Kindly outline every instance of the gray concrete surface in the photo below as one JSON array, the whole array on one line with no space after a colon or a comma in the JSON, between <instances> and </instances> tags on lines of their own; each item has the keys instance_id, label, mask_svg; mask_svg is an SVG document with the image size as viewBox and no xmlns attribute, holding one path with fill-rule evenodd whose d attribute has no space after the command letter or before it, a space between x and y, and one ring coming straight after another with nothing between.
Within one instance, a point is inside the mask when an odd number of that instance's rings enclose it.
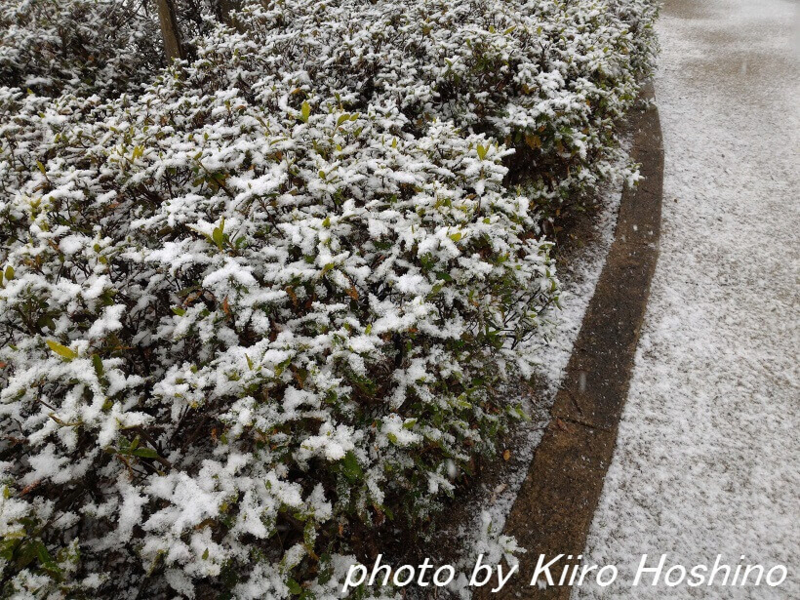
<instances>
[{"instance_id":1,"label":"gray concrete surface","mask_svg":"<svg viewBox=\"0 0 800 600\"><path fill-rule=\"evenodd\" d=\"M788 0L667 0L658 28L663 49L655 84L665 143L664 203L660 254L617 446L585 552L590 562L619 566L619 580L607 589L589 585L574 589L573 599L603 598L644 600L650 598L800 599L800 285L800 6ZM668 565L712 564L719 553L727 564L787 565L788 579L779 586L696 586L632 586L633 576L642 554L668 554Z\"/></svg>"}]
</instances>

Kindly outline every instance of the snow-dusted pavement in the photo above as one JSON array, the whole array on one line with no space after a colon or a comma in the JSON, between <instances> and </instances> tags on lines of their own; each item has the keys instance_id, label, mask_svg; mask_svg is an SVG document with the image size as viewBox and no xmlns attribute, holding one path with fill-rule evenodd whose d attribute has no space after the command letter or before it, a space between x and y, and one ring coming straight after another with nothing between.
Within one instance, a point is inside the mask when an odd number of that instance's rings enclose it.
<instances>
[{"instance_id":1,"label":"snow-dusted pavement","mask_svg":"<svg viewBox=\"0 0 800 600\"><path fill-rule=\"evenodd\" d=\"M667 0L659 26L662 50L656 84L666 155L661 251L617 447L586 549L591 562L620 566L618 582L607 588L576 587L573 598L800 598L800 320L800 4L788 0ZM790 576L781 587L631 586L642 553L669 554L669 564L712 564L719 553L727 563L787 564Z\"/></svg>"}]
</instances>

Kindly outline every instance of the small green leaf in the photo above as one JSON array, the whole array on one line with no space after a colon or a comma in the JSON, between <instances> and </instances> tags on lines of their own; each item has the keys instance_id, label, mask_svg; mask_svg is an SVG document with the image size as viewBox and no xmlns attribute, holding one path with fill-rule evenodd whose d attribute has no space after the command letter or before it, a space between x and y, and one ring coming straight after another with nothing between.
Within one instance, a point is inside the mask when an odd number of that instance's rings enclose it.
<instances>
[{"instance_id":1,"label":"small green leaf","mask_svg":"<svg viewBox=\"0 0 800 600\"><path fill-rule=\"evenodd\" d=\"M487 154L488 150L488 148L483 146L484 145L478 145L477 148L477 153L478 155L480 160L484 160Z\"/></svg>"},{"instance_id":2,"label":"small green leaf","mask_svg":"<svg viewBox=\"0 0 800 600\"><path fill-rule=\"evenodd\" d=\"M343 472L346 478L352 482L360 481L363 477L364 472L355 454L351 451L345 455L342 461Z\"/></svg>"},{"instance_id":3,"label":"small green leaf","mask_svg":"<svg viewBox=\"0 0 800 600\"><path fill-rule=\"evenodd\" d=\"M212 238L215 244L221 249L224 247L225 240L225 236L224 232L225 222L224 218L223 218L219 227L215 228L212 233Z\"/></svg>"},{"instance_id":4,"label":"small green leaf","mask_svg":"<svg viewBox=\"0 0 800 600\"><path fill-rule=\"evenodd\" d=\"M21 544L15 554L16 559L16 563L15 567L20 570L26 567L37 558L38 547L37 544L41 542L26 542Z\"/></svg>"},{"instance_id":5,"label":"small green leaf","mask_svg":"<svg viewBox=\"0 0 800 600\"><path fill-rule=\"evenodd\" d=\"M42 174L46 176L46 170L44 164L39 161L36 162L38 168Z\"/></svg>"},{"instance_id":6,"label":"small green leaf","mask_svg":"<svg viewBox=\"0 0 800 600\"><path fill-rule=\"evenodd\" d=\"M294 595L298 595L302 594L303 590L299 583L293 579L289 578L286 583L290 593Z\"/></svg>"},{"instance_id":7,"label":"small green leaf","mask_svg":"<svg viewBox=\"0 0 800 600\"><path fill-rule=\"evenodd\" d=\"M204 560L207 560L209 556L209 550L210 549L206 548L202 556L203 561Z\"/></svg>"},{"instance_id":8,"label":"small green leaf","mask_svg":"<svg viewBox=\"0 0 800 600\"><path fill-rule=\"evenodd\" d=\"M60 569L49 553L45 545L39 540L35 545L37 557L42 568L47 571L56 573L60 573Z\"/></svg>"},{"instance_id":9,"label":"small green leaf","mask_svg":"<svg viewBox=\"0 0 800 600\"><path fill-rule=\"evenodd\" d=\"M101 378L104 374L104 369L103 365L102 360L99 355L93 353L92 358L94 369L98 378Z\"/></svg>"},{"instance_id":10,"label":"small green leaf","mask_svg":"<svg viewBox=\"0 0 800 600\"><path fill-rule=\"evenodd\" d=\"M8 266L5 270L5 279L9 281L13 279L15 275L15 271L13 267L12 266Z\"/></svg>"},{"instance_id":11,"label":"small green leaf","mask_svg":"<svg viewBox=\"0 0 800 600\"><path fill-rule=\"evenodd\" d=\"M437 275L437 279L442 280L447 282L451 282L453 281L453 277L448 273L444 272L437 272L436 275Z\"/></svg>"},{"instance_id":12,"label":"small green leaf","mask_svg":"<svg viewBox=\"0 0 800 600\"><path fill-rule=\"evenodd\" d=\"M320 571L317 579L319 584L324 585L330 581L332 577L333 573L333 569L331 565L331 557L327 554L323 554L320 558L320 564L322 567Z\"/></svg>"},{"instance_id":13,"label":"small green leaf","mask_svg":"<svg viewBox=\"0 0 800 600\"><path fill-rule=\"evenodd\" d=\"M178 316L183 316L186 314L186 310L182 308L178 307L172 307L171 309L174 314Z\"/></svg>"},{"instance_id":14,"label":"small green leaf","mask_svg":"<svg viewBox=\"0 0 800 600\"><path fill-rule=\"evenodd\" d=\"M307 123L309 119L311 112L311 108L307 101L304 101L301 107L301 122Z\"/></svg>"},{"instance_id":15,"label":"small green leaf","mask_svg":"<svg viewBox=\"0 0 800 600\"><path fill-rule=\"evenodd\" d=\"M51 340L47 340L47 344L51 350L60 356L68 360L72 360L78 356L78 354L69 348L55 341Z\"/></svg>"},{"instance_id":16,"label":"small green leaf","mask_svg":"<svg viewBox=\"0 0 800 600\"><path fill-rule=\"evenodd\" d=\"M142 447L133 449L130 453L133 455L141 458L156 459L160 458L160 457L157 451L151 448Z\"/></svg>"},{"instance_id":17,"label":"small green leaf","mask_svg":"<svg viewBox=\"0 0 800 600\"><path fill-rule=\"evenodd\" d=\"M462 238L462 234L459 232L449 236L452 241L457 242L461 240Z\"/></svg>"}]
</instances>

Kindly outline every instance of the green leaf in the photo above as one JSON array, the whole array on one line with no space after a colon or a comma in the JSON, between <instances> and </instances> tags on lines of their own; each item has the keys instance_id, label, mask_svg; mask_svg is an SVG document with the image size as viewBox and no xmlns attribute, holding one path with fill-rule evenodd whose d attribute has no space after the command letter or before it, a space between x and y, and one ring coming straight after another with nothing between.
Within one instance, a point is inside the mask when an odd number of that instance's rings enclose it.
<instances>
[{"instance_id":1,"label":"green leaf","mask_svg":"<svg viewBox=\"0 0 800 600\"><path fill-rule=\"evenodd\" d=\"M36 162L38 168L42 174L46 176L46 170L44 164L39 161Z\"/></svg>"},{"instance_id":2,"label":"green leaf","mask_svg":"<svg viewBox=\"0 0 800 600\"><path fill-rule=\"evenodd\" d=\"M137 448L129 452L133 455L141 458L156 459L161 458L157 451L151 448Z\"/></svg>"},{"instance_id":3,"label":"green leaf","mask_svg":"<svg viewBox=\"0 0 800 600\"><path fill-rule=\"evenodd\" d=\"M330 555L324 553L321 557L320 564L324 566L321 569L318 576L318 584L324 585L330 581L334 572L332 567L330 563L331 561Z\"/></svg>"},{"instance_id":4,"label":"green leaf","mask_svg":"<svg viewBox=\"0 0 800 600\"><path fill-rule=\"evenodd\" d=\"M437 275L437 279L442 280L447 282L451 282L453 281L453 277L448 273L444 272L437 272L436 275Z\"/></svg>"},{"instance_id":5,"label":"green leaf","mask_svg":"<svg viewBox=\"0 0 800 600\"><path fill-rule=\"evenodd\" d=\"M458 232L449 236L452 241L457 242L461 240L462 238L462 233Z\"/></svg>"},{"instance_id":6,"label":"green leaf","mask_svg":"<svg viewBox=\"0 0 800 600\"><path fill-rule=\"evenodd\" d=\"M434 285L429 294L429 297L432 297L438 295L442 290L445 284L441 283L436 283L438 284Z\"/></svg>"},{"instance_id":7,"label":"green leaf","mask_svg":"<svg viewBox=\"0 0 800 600\"><path fill-rule=\"evenodd\" d=\"M225 236L224 232L225 222L224 218L223 218L219 227L215 228L212 233L212 238L215 244L221 249L224 247L225 240Z\"/></svg>"},{"instance_id":8,"label":"green leaf","mask_svg":"<svg viewBox=\"0 0 800 600\"><path fill-rule=\"evenodd\" d=\"M483 146L484 145L478 145L477 148L477 153L478 155L480 160L484 160L487 154L488 150L488 148Z\"/></svg>"},{"instance_id":9,"label":"green leaf","mask_svg":"<svg viewBox=\"0 0 800 600\"><path fill-rule=\"evenodd\" d=\"M298 595L302 594L303 590L299 583L293 579L289 578L286 583L289 589L290 593L294 595Z\"/></svg>"},{"instance_id":10,"label":"green leaf","mask_svg":"<svg viewBox=\"0 0 800 600\"><path fill-rule=\"evenodd\" d=\"M182 308L178 307L172 307L171 309L174 314L178 316L183 316L186 314L186 310Z\"/></svg>"},{"instance_id":11,"label":"green leaf","mask_svg":"<svg viewBox=\"0 0 800 600\"><path fill-rule=\"evenodd\" d=\"M352 482L360 481L363 477L364 472L355 454L351 451L345 455L342 461L343 472L346 478Z\"/></svg>"},{"instance_id":12,"label":"green leaf","mask_svg":"<svg viewBox=\"0 0 800 600\"><path fill-rule=\"evenodd\" d=\"M40 564L44 570L55 573L59 573L62 572L49 553L45 545L40 541L35 543L36 554Z\"/></svg>"},{"instance_id":13,"label":"green leaf","mask_svg":"<svg viewBox=\"0 0 800 600\"><path fill-rule=\"evenodd\" d=\"M26 567L36 559L38 555L38 544L42 542L28 542L21 545L17 554L16 567L21 570Z\"/></svg>"},{"instance_id":14,"label":"green leaf","mask_svg":"<svg viewBox=\"0 0 800 600\"><path fill-rule=\"evenodd\" d=\"M99 355L93 353L92 358L94 369L98 378L101 378L104 374L104 369L103 365L102 360Z\"/></svg>"},{"instance_id":15,"label":"green leaf","mask_svg":"<svg viewBox=\"0 0 800 600\"><path fill-rule=\"evenodd\" d=\"M13 279L15 275L15 271L13 267L12 266L8 266L5 270L5 279L9 281Z\"/></svg>"},{"instance_id":16,"label":"green leaf","mask_svg":"<svg viewBox=\"0 0 800 600\"><path fill-rule=\"evenodd\" d=\"M305 123L307 123L309 119L311 112L311 108L307 101L304 101L301 107L301 116L300 120Z\"/></svg>"},{"instance_id":17,"label":"green leaf","mask_svg":"<svg viewBox=\"0 0 800 600\"><path fill-rule=\"evenodd\" d=\"M60 356L68 360L72 360L78 356L78 354L69 348L55 341L51 340L47 340L47 344L51 350Z\"/></svg>"}]
</instances>

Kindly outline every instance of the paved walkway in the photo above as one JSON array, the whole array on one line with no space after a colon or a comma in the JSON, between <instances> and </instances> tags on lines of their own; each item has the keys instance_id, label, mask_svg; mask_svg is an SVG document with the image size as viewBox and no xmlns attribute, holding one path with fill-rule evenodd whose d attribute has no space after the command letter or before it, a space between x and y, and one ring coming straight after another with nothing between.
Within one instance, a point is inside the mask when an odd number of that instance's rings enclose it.
<instances>
[{"instance_id":1,"label":"paved walkway","mask_svg":"<svg viewBox=\"0 0 800 600\"><path fill-rule=\"evenodd\" d=\"M648 598L800 599L800 284L800 4L787 0L667 0L659 25L662 53L656 87L666 152L661 250L617 447L588 541L587 554L593 562L620 566L619 582L607 588L576 587L573 598L644 599ZM669 553L671 564L711 564L719 553L728 563L786 564L790 577L781 587L631 587L632 576L642 553Z\"/></svg>"}]
</instances>

